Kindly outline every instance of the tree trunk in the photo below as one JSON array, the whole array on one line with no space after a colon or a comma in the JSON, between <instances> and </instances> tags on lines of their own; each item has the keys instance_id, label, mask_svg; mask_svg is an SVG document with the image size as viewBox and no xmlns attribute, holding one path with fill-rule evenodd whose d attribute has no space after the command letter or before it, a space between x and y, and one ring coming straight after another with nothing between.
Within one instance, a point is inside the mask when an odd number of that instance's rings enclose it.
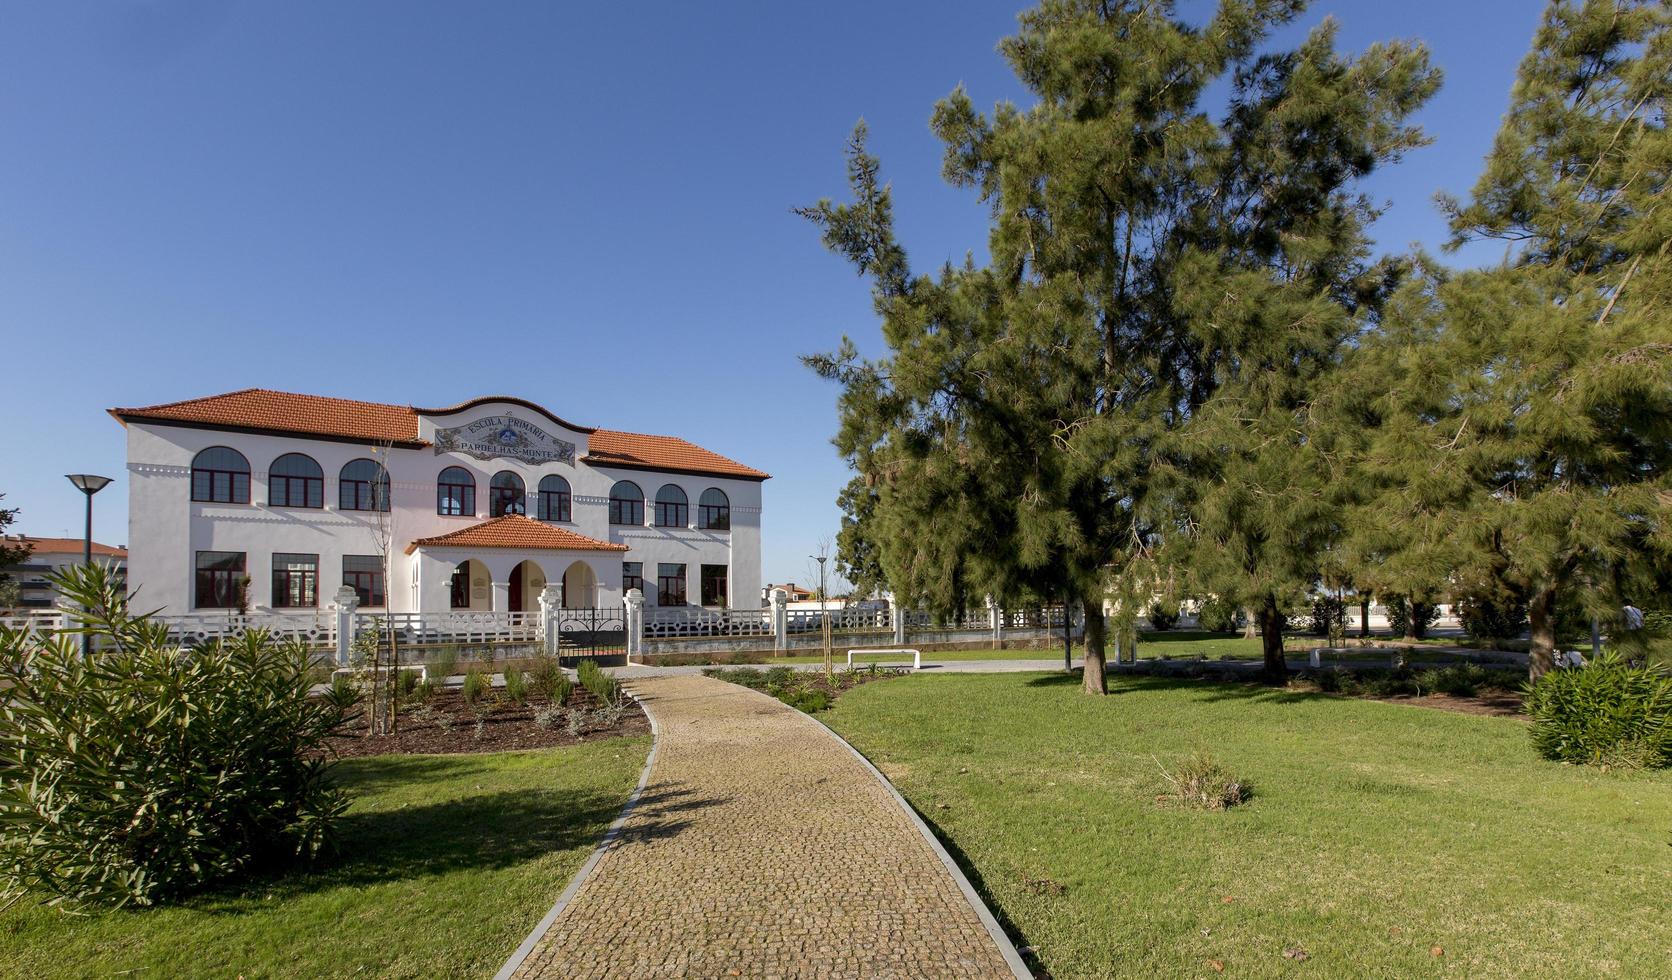
<instances>
[{"instance_id":1,"label":"tree trunk","mask_svg":"<svg viewBox=\"0 0 1672 980\"><path fill-rule=\"evenodd\" d=\"M1245 625L1243 633L1243 639L1250 640L1255 639L1260 619L1259 614L1252 608L1244 608Z\"/></svg>"},{"instance_id":2,"label":"tree trunk","mask_svg":"<svg viewBox=\"0 0 1672 980\"><path fill-rule=\"evenodd\" d=\"M1283 632L1286 626L1286 619L1274 595L1267 595L1259 611L1259 616L1263 656L1263 673L1269 682L1280 683L1286 680L1287 670L1283 644Z\"/></svg>"},{"instance_id":3,"label":"tree trunk","mask_svg":"<svg viewBox=\"0 0 1672 980\"><path fill-rule=\"evenodd\" d=\"M1530 629L1529 678L1534 681L1555 667L1557 639L1556 604L1557 595L1554 589L1548 588L1535 593L1528 606Z\"/></svg>"},{"instance_id":4,"label":"tree trunk","mask_svg":"<svg viewBox=\"0 0 1672 980\"><path fill-rule=\"evenodd\" d=\"M1360 604L1361 619L1360 634L1361 638L1370 636L1369 618L1371 601L1370 600L1370 595L1366 594L1361 597Z\"/></svg>"},{"instance_id":5,"label":"tree trunk","mask_svg":"<svg viewBox=\"0 0 1672 980\"><path fill-rule=\"evenodd\" d=\"M1407 642L1415 642L1420 640L1418 622L1422 612L1418 608L1418 604L1414 597L1405 595L1406 619L1403 640Z\"/></svg>"},{"instance_id":6,"label":"tree trunk","mask_svg":"<svg viewBox=\"0 0 1672 980\"><path fill-rule=\"evenodd\" d=\"M1106 695L1105 664L1106 642L1106 624L1103 609L1097 600L1088 599L1083 602L1085 619L1083 689L1086 694Z\"/></svg>"}]
</instances>

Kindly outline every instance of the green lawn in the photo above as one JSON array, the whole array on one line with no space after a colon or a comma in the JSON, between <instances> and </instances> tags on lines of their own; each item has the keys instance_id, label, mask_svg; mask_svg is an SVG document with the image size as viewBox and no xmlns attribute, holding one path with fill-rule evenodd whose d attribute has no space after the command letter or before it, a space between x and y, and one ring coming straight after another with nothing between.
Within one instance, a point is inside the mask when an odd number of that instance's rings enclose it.
<instances>
[{"instance_id":1,"label":"green lawn","mask_svg":"<svg viewBox=\"0 0 1672 980\"><path fill-rule=\"evenodd\" d=\"M0 915L0 975L29 978L128 975L167 977L490 976L543 916L593 849L635 785L651 741L644 737L601 741L572 748L486 755L384 756L343 762L338 773L355 798L344 823L343 855L322 869L249 883L237 891L202 896L181 907L71 915L23 903Z\"/></svg>"},{"instance_id":2,"label":"green lawn","mask_svg":"<svg viewBox=\"0 0 1672 980\"><path fill-rule=\"evenodd\" d=\"M822 717L877 763L943 837L1012 931L1056 977L1215 976L1209 961L1219 961L1227 975L1425 976L1443 973L1553 977L1664 975L1672 937L1666 897L1672 893L1672 773L1620 774L1544 762L1531 751L1523 722L1402 705L1161 678L1118 677L1108 698L1088 698L1063 674L919 675L856 688ZM1208 750L1253 784L1253 801L1226 813L1183 809L1155 800L1166 788L1158 768ZM1304 949L1306 962L1284 958L1288 948Z\"/></svg>"},{"instance_id":3,"label":"green lawn","mask_svg":"<svg viewBox=\"0 0 1672 980\"><path fill-rule=\"evenodd\" d=\"M1038 650L1018 649L995 650L988 648L976 648L953 650L924 650L922 654L924 663L952 661L1017 660L1040 660L1059 664L1063 661L1061 647ZM764 657L760 662L765 664L794 663L823 663L822 653ZM909 655L871 656L856 654L854 658L855 664L872 662L906 664L911 662ZM834 661L839 667L847 664L846 652L839 648L834 656ZM892 645L883 641L867 645L874 648L887 648Z\"/></svg>"}]
</instances>

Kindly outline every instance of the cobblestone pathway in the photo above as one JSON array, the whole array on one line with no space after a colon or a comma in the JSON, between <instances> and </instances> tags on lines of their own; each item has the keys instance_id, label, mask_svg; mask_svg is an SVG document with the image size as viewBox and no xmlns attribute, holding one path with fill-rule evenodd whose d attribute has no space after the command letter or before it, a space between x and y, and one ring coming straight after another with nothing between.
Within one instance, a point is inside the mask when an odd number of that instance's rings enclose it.
<instances>
[{"instance_id":1,"label":"cobblestone pathway","mask_svg":"<svg viewBox=\"0 0 1672 980\"><path fill-rule=\"evenodd\" d=\"M829 732L771 698L709 678L684 676L631 681L660 728L651 779L620 834L514 975L520 977L1012 977L1004 956L954 879L885 786Z\"/></svg>"}]
</instances>

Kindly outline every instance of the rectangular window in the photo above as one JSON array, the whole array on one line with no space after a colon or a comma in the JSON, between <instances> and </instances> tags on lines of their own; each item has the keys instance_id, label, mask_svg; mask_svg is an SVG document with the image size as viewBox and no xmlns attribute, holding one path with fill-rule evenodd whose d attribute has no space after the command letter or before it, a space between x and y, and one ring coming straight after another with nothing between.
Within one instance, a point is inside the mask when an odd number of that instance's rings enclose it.
<instances>
[{"instance_id":1,"label":"rectangular window","mask_svg":"<svg viewBox=\"0 0 1672 980\"><path fill-rule=\"evenodd\" d=\"M609 524L616 525L637 526L643 524L643 499L620 498L612 496L609 501Z\"/></svg>"},{"instance_id":2,"label":"rectangular window","mask_svg":"<svg viewBox=\"0 0 1672 980\"><path fill-rule=\"evenodd\" d=\"M688 522L688 505L683 502L658 500L655 505L655 521L657 527L686 527Z\"/></svg>"},{"instance_id":3,"label":"rectangular window","mask_svg":"<svg viewBox=\"0 0 1672 980\"><path fill-rule=\"evenodd\" d=\"M705 504L699 505L699 528L717 530L729 530L729 504Z\"/></svg>"},{"instance_id":4,"label":"rectangular window","mask_svg":"<svg viewBox=\"0 0 1672 980\"><path fill-rule=\"evenodd\" d=\"M643 571L643 562L623 562L623 593L633 589L639 589L642 595L644 590Z\"/></svg>"},{"instance_id":5,"label":"rectangular window","mask_svg":"<svg viewBox=\"0 0 1672 980\"><path fill-rule=\"evenodd\" d=\"M571 522L571 494L567 491L549 491L541 490L538 495L538 511L539 519L552 522Z\"/></svg>"},{"instance_id":6,"label":"rectangular window","mask_svg":"<svg viewBox=\"0 0 1672 980\"><path fill-rule=\"evenodd\" d=\"M240 593L245 585L245 553L202 551L196 553L195 597L194 603L197 608L237 608Z\"/></svg>"},{"instance_id":7,"label":"rectangular window","mask_svg":"<svg viewBox=\"0 0 1672 980\"><path fill-rule=\"evenodd\" d=\"M709 565L705 564L700 567L701 605L706 606L728 607L729 603L728 590L728 568L724 565Z\"/></svg>"},{"instance_id":8,"label":"rectangular window","mask_svg":"<svg viewBox=\"0 0 1672 980\"><path fill-rule=\"evenodd\" d=\"M276 553L272 556L272 607L277 608L313 608L317 606L318 556L311 554L298 554Z\"/></svg>"},{"instance_id":9,"label":"rectangular window","mask_svg":"<svg viewBox=\"0 0 1672 980\"><path fill-rule=\"evenodd\" d=\"M378 556L362 556L344 555L343 560L343 584L353 588L358 595L360 608L385 606L385 588L383 562Z\"/></svg>"},{"instance_id":10,"label":"rectangular window","mask_svg":"<svg viewBox=\"0 0 1672 980\"><path fill-rule=\"evenodd\" d=\"M317 478L276 475L269 478L270 505L280 507L323 508L323 478Z\"/></svg>"},{"instance_id":11,"label":"rectangular window","mask_svg":"<svg viewBox=\"0 0 1672 980\"><path fill-rule=\"evenodd\" d=\"M437 513L445 516L475 516L474 484L461 484L439 483L438 488L438 500Z\"/></svg>"},{"instance_id":12,"label":"rectangular window","mask_svg":"<svg viewBox=\"0 0 1672 980\"><path fill-rule=\"evenodd\" d=\"M658 590L657 605L662 606L681 606L687 604L686 564L678 564L660 563L658 567Z\"/></svg>"}]
</instances>

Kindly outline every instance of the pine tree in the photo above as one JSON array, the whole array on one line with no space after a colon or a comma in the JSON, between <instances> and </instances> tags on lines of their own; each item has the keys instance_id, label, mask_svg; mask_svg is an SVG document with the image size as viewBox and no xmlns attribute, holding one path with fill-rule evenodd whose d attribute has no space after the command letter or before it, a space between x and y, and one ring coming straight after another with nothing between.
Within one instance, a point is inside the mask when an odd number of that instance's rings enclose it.
<instances>
[{"instance_id":1,"label":"pine tree","mask_svg":"<svg viewBox=\"0 0 1672 980\"><path fill-rule=\"evenodd\" d=\"M1672 88L1672 6L1647 0L1553 2L1519 71L1509 110L1470 202L1447 201L1456 243L1483 238L1507 241L1511 253L1502 267L1457 275L1438 292L1446 316L1442 354L1451 364L1453 410L1441 421L1456 433L1443 443L1445 461L1473 484L1472 506L1459 516L1460 538L1479 564L1497 562L1500 577L1529 597L1534 678L1553 666L1558 633L1581 624L1558 622L1559 604L1571 603L1606 621L1616 619L1621 603L1665 587L1672 564L1672 261L1672 207L1667 203L1672 151L1666 120Z\"/></svg>"},{"instance_id":2,"label":"pine tree","mask_svg":"<svg viewBox=\"0 0 1672 980\"><path fill-rule=\"evenodd\" d=\"M1005 103L983 116L960 89L936 106L932 125L946 146L944 176L991 207L990 264L948 266L935 276L913 274L892 229L891 199L859 128L848 151L853 203L803 209L823 230L825 243L870 278L888 352L879 361L861 361L851 342L808 363L843 385L837 446L876 492L868 520L884 574L900 597L944 608L1020 590L1075 597L1086 617L1086 691L1104 690L1105 600L1114 597L1118 629L1127 629L1156 578L1155 545L1177 523L1170 503L1191 507L1197 525L1231 512L1206 487L1236 471L1209 447L1227 446L1242 467L1264 467L1262 441L1292 422L1303 386L1385 288L1389 270L1365 266L1362 227L1374 212L1350 184L1419 138L1403 121L1437 84L1420 47L1379 45L1354 61L1333 54L1333 24L1320 27L1296 51L1260 52L1270 32L1299 14L1301 0L1223 0L1206 26L1185 24L1169 2L1050 0L1020 16L1020 31L1000 48L1038 102L1024 110ZM1202 579L1235 596L1291 593L1313 559L1254 548L1256 571L1214 569ZM1229 109L1215 119L1204 94L1223 79L1232 93ZM1293 487L1298 463L1273 459L1273 486ZM1225 533L1246 539L1257 531L1231 516ZM1240 410L1253 410L1267 432L1244 428ZM1154 466L1163 451L1176 454L1162 474ZM1223 389L1223 411L1202 410ZM1262 523L1294 516L1274 511Z\"/></svg>"}]
</instances>

